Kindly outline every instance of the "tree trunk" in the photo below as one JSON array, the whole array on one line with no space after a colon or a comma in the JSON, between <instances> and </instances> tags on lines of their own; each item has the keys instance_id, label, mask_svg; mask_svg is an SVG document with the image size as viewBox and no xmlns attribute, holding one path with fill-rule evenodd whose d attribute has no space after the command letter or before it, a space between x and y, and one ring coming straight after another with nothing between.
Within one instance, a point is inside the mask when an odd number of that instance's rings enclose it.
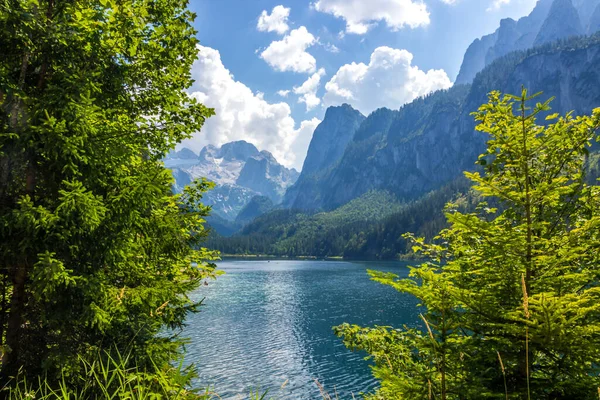
<instances>
[{"instance_id":1,"label":"tree trunk","mask_svg":"<svg viewBox=\"0 0 600 400\"><path fill-rule=\"evenodd\" d=\"M10 311L6 335L6 341L7 351L3 356L2 375L6 378L10 376L15 376L18 371L20 362L20 342L26 298L26 293L25 288L27 277L27 271L28 269L26 265L22 265L15 268L13 275L13 289L10 306Z\"/></svg>"},{"instance_id":2,"label":"tree trunk","mask_svg":"<svg viewBox=\"0 0 600 400\"><path fill-rule=\"evenodd\" d=\"M12 268L12 282L13 286L6 335L6 342L7 352L3 355L2 366L2 377L5 379L11 376L15 376L19 369L21 362L20 356L22 332L22 328L24 321L25 306L27 301L26 283L27 283L29 271L31 266L28 260L27 254L23 254L22 261ZM26 193L33 201L35 192L35 169L31 158L28 163L26 178Z\"/></svg>"}]
</instances>

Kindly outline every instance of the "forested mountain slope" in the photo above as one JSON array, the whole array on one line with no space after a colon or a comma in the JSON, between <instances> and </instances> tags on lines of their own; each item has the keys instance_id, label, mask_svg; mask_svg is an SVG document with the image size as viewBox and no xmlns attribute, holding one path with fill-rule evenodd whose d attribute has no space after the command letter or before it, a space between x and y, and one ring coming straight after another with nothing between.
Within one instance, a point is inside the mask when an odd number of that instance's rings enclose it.
<instances>
[{"instance_id":1,"label":"forested mountain slope","mask_svg":"<svg viewBox=\"0 0 600 400\"><path fill-rule=\"evenodd\" d=\"M386 192L372 191L335 210L311 215L295 210L281 209L262 215L242 229L240 233L231 237L222 237L215 234L207 244L225 254L252 255L256 254L295 257L309 256L322 257L340 257L362 259L393 259L406 251L406 242L401 236L408 231L430 238L446 225L443 210L447 202L458 200L464 208L474 203L468 193L469 185L465 178L460 178L416 201L402 204L392 195Z\"/></svg>"}]
</instances>

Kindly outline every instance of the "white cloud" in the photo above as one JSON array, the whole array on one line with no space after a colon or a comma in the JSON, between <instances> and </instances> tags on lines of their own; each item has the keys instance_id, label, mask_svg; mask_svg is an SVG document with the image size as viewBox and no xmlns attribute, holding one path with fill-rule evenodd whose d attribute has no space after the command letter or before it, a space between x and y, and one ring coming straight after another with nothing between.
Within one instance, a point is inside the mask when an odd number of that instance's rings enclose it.
<instances>
[{"instance_id":1,"label":"white cloud","mask_svg":"<svg viewBox=\"0 0 600 400\"><path fill-rule=\"evenodd\" d=\"M459 1L457 0L440 0L444 3L449 5L453 5L457 3Z\"/></svg>"},{"instance_id":2,"label":"white cloud","mask_svg":"<svg viewBox=\"0 0 600 400\"><path fill-rule=\"evenodd\" d=\"M515 14L510 17L517 19L524 15L528 15L535 6L536 6L537 0L490 0L490 5L487 9L487 11L498 11L502 9L505 9Z\"/></svg>"},{"instance_id":3,"label":"white cloud","mask_svg":"<svg viewBox=\"0 0 600 400\"><path fill-rule=\"evenodd\" d=\"M511 2L511 0L493 0L491 5L490 6L487 10L487 11L491 11L498 10L504 6L510 4Z\"/></svg>"},{"instance_id":4,"label":"white cloud","mask_svg":"<svg viewBox=\"0 0 600 400\"><path fill-rule=\"evenodd\" d=\"M280 90L276 92L278 93L277 94L282 97L287 97L290 92L290 90Z\"/></svg>"},{"instance_id":5,"label":"white cloud","mask_svg":"<svg viewBox=\"0 0 600 400\"><path fill-rule=\"evenodd\" d=\"M289 27L287 23L288 18L290 13L290 8L287 8L281 5L277 5L279 6L274 7L270 15L268 13L266 10L263 10L259 18L257 25L257 29L260 31L272 32L276 32L279 34L283 34L288 31Z\"/></svg>"},{"instance_id":6,"label":"white cloud","mask_svg":"<svg viewBox=\"0 0 600 400\"><path fill-rule=\"evenodd\" d=\"M372 53L369 64L359 63L354 63L343 65L325 86L326 92L324 99L325 105L334 105L347 102L365 114L369 113L380 107L385 107L396 109L418 97L439 89L449 88L453 85L444 70L430 70L426 72L412 65L413 56L410 52L386 47L379 47Z\"/></svg>"},{"instance_id":7,"label":"white cloud","mask_svg":"<svg viewBox=\"0 0 600 400\"><path fill-rule=\"evenodd\" d=\"M328 43L324 45L325 50L331 53L332 53L336 54L340 52L339 48L333 44L332 43Z\"/></svg>"},{"instance_id":8,"label":"white cloud","mask_svg":"<svg viewBox=\"0 0 600 400\"><path fill-rule=\"evenodd\" d=\"M272 104L264 100L260 94L255 94L244 84L235 80L230 71L226 69L221 60L219 51L208 47L198 46L199 58L192 67L192 74L195 82L189 90L190 94L208 107L214 107L217 114L207 120L202 130L192 138L185 141L179 147L188 147L197 152L207 144L219 145L236 140L246 140L254 144L261 150L269 150L283 164L287 166L301 167L305 154L303 142L311 127L316 126L313 120L303 121L297 130L288 104L284 102Z\"/></svg>"},{"instance_id":9,"label":"white cloud","mask_svg":"<svg viewBox=\"0 0 600 400\"><path fill-rule=\"evenodd\" d=\"M302 73L311 73L316 71L316 61L314 57L305 50L317 42L316 38L302 25L300 28L293 30L280 41L273 41L259 56L277 71L290 71Z\"/></svg>"},{"instance_id":10,"label":"white cloud","mask_svg":"<svg viewBox=\"0 0 600 400\"><path fill-rule=\"evenodd\" d=\"M346 21L346 33L364 34L375 24L379 21L385 21L387 25L391 30L396 31L406 26L413 28L421 26L427 26L430 22L429 13L425 4L420 0L319 0L314 4L314 8L319 11L331 14Z\"/></svg>"},{"instance_id":11,"label":"white cloud","mask_svg":"<svg viewBox=\"0 0 600 400\"><path fill-rule=\"evenodd\" d=\"M321 102L320 98L316 94L320 84L321 77L325 75L325 71L322 67L321 69L308 78L301 86L293 88L293 92L299 95L298 103L305 103L307 112L320 104Z\"/></svg>"}]
</instances>

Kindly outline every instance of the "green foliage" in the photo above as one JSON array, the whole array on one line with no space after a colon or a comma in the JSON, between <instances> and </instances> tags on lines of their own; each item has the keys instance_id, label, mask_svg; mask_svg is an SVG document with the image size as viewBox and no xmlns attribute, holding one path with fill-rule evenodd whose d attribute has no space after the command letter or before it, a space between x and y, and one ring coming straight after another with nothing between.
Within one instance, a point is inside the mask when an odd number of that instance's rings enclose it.
<instances>
[{"instance_id":1,"label":"green foliage","mask_svg":"<svg viewBox=\"0 0 600 400\"><path fill-rule=\"evenodd\" d=\"M372 279L418 297L423 310L423 323L420 329L366 328L344 325L335 328L348 347L367 351L375 360L374 374L382 383L375 399L489 399L520 398L547 399L596 399L600 383L600 293L599 289L600 187L586 184L585 171L590 147L600 125L600 109L595 109L592 116L549 115L546 126L536 125L536 117L549 109L549 101L529 109L526 104L535 97L525 91L518 97L491 92L488 102L474 114L479 124L477 129L489 135L488 150L479 160L486 173L465 173L483 198L499 202L499 208L482 201L475 212L463 213L450 203L447 216L450 227L442 231L432 245L411 235L406 236L414 243L413 250L430 260L412 269L408 279L400 279L395 275L370 271Z\"/></svg>"},{"instance_id":2,"label":"green foliage","mask_svg":"<svg viewBox=\"0 0 600 400\"><path fill-rule=\"evenodd\" d=\"M132 366L128 356L123 356L119 353L106 352L92 361L80 359L80 363L84 372L75 385L69 383L69 378L63 375L57 383L52 380L38 378L31 383L26 376L17 375L14 383L2 389L3 396L9 400L31 399L50 400L88 399L94 398L113 399L128 399L137 400L148 399L207 400L211 398L210 392L191 391L187 390L186 386L194 375L194 370L190 368L184 368L181 364L177 367L167 366L160 368L156 365L152 365L151 372Z\"/></svg>"},{"instance_id":3,"label":"green foliage","mask_svg":"<svg viewBox=\"0 0 600 400\"><path fill-rule=\"evenodd\" d=\"M81 359L82 368L85 372L80 377L76 385L70 384L68 379L64 376L57 382L39 378L31 383L26 376L17 375L14 383L1 389L0 392L6 400L20 400L31 399L46 400L109 399L152 400L166 399L173 400L220 400L220 396L209 388L201 390L191 390L187 389L190 380L197 375L192 367L183 367L182 362L175 366L166 365L161 368L154 363L149 371L140 369L137 365L132 366L128 356L124 356L117 352L103 352L91 362ZM249 400L267 400L268 391L251 390L248 397Z\"/></svg>"},{"instance_id":4,"label":"green foliage","mask_svg":"<svg viewBox=\"0 0 600 400\"><path fill-rule=\"evenodd\" d=\"M241 234L230 238L214 237L207 243L212 247L228 254L264 254L294 256L336 256L341 255L348 234L358 226L364 226L391 214L399 209L400 205L393 195L380 191L372 191L331 212L323 212L311 215L293 210L275 210L259 217L254 221L242 229Z\"/></svg>"},{"instance_id":5,"label":"green foliage","mask_svg":"<svg viewBox=\"0 0 600 400\"><path fill-rule=\"evenodd\" d=\"M203 224L209 210L198 203L212 184L198 180L178 196L171 193L172 178L160 160L179 142L199 130L213 111L196 102L184 91L193 83L189 72L197 53L195 33L186 0L114 1L1 0L0 5L0 131L0 258L1 272L0 336L3 348L2 373L4 381L21 369L29 376L46 375L50 381L65 378L72 384L85 372L79 359L90 360L103 348L112 346L121 353L128 349L127 363L149 371L154 364L162 368L178 356L181 339L157 334L165 329L181 328L187 313L198 310L199 305L186 296L200 281L215 274L209 261L217 254L200 247L206 235Z\"/></svg>"}]
</instances>

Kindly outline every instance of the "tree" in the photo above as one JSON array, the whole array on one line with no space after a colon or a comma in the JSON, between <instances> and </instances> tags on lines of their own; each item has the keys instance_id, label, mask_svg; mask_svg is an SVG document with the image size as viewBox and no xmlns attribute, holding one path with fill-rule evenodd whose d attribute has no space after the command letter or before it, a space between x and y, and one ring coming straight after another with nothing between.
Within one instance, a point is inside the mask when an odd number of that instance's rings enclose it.
<instances>
[{"instance_id":1,"label":"tree","mask_svg":"<svg viewBox=\"0 0 600 400\"><path fill-rule=\"evenodd\" d=\"M372 278L418 298L424 310L421 327L398 329L379 327L373 329L343 325L335 329L350 348L367 350L375 359L374 373L383 383L375 398L396 399L412 398L470 399L501 398L556 399L596 399L600 383L600 267L600 187L586 184L584 173L589 148L600 124L600 109L595 109L591 116L547 115L547 126L536 125L536 118L549 109L549 100L530 109L526 104L538 95L529 96L525 89L519 97L492 92L488 102L474 114L479 124L476 129L489 135L487 152L478 159L486 173L465 173L481 198L500 202L496 209L482 201L475 213L460 213L450 204L446 214L450 227L439 234L432 245L410 235L415 251L428 257L428 261L411 270L409 279L400 279L395 275L370 271Z\"/></svg>"},{"instance_id":2,"label":"tree","mask_svg":"<svg viewBox=\"0 0 600 400\"><path fill-rule=\"evenodd\" d=\"M197 310L199 305L186 296L203 279L214 274L210 261L216 255L200 247L205 234L203 223L209 209L199 204L202 194L211 184L201 180L178 196L171 193L172 176L160 160L179 142L198 130L213 112L185 93L193 81L189 72L197 54L193 16L184 0L70 0L0 0L0 152L0 258L3 283L0 316L0 336L3 345L2 374L5 379L23 367L27 374L77 374L78 358L90 359L103 350L115 349L140 367L165 364L177 356L181 341L174 336L156 335L165 328L179 328L188 312Z\"/></svg>"}]
</instances>

